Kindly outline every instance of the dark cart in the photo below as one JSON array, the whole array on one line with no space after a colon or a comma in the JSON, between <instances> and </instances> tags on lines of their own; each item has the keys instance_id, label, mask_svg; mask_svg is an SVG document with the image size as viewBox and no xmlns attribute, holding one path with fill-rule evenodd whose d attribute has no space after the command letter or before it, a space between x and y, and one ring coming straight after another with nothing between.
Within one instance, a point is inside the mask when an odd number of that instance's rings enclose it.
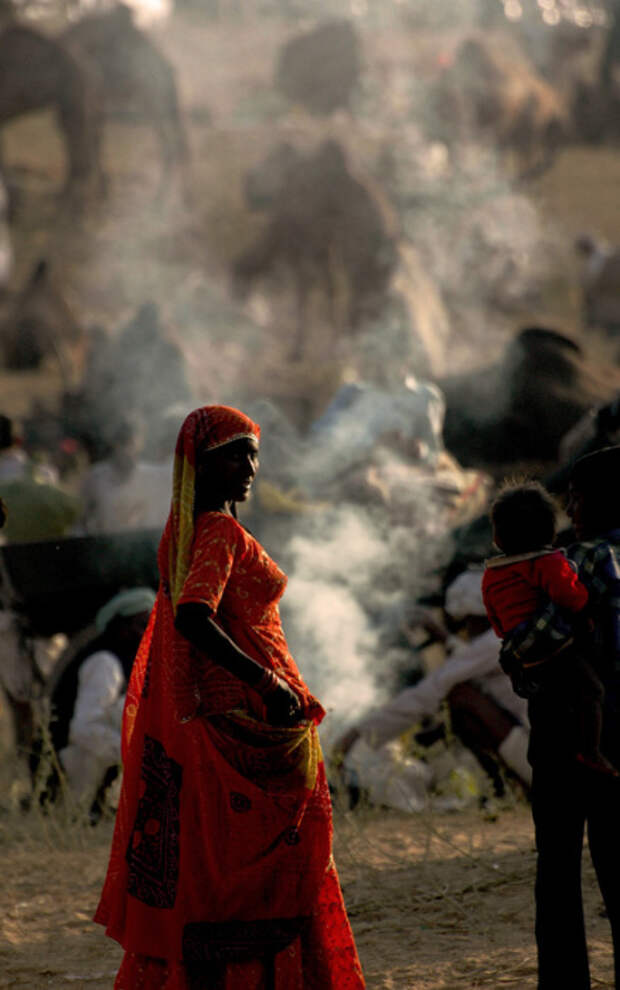
<instances>
[{"instance_id":1,"label":"dark cart","mask_svg":"<svg viewBox=\"0 0 620 990\"><path fill-rule=\"evenodd\" d=\"M161 530L149 529L93 536L71 537L56 541L22 544L7 544L0 549L0 588L2 603L18 614L30 635L43 637L64 631L69 637L93 621L96 611L119 590L136 586L149 586L157 590L158 580L156 557Z\"/></svg>"},{"instance_id":2,"label":"dark cart","mask_svg":"<svg viewBox=\"0 0 620 990\"><path fill-rule=\"evenodd\" d=\"M138 586L148 586L156 590L158 585L157 552L161 531L149 529L102 535L64 538L56 541L10 544L0 547L0 605L11 613L18 635L20 664L24 675L18 697L0 685L12 711L16 742L20 752L31 752L36 724L40 723L45 707L42 702L51 696L55 684L73 658L95 635L93 620L100 607L121 590ZM63 632L70 640L50 673L41 671L35 658L34 639L52 636Z\"/></svg>"}]
</instances>

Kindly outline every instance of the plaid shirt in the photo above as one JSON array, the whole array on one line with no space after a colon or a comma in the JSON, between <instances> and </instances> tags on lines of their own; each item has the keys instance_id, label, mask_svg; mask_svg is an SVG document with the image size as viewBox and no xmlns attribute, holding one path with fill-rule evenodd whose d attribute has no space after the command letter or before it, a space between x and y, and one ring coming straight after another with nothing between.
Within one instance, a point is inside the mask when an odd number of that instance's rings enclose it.
<instances>
[{"instance_id":1,"label":"plaid shirt","mask_svg":"<svg viewBox=\"0 0 620 990\"><path fill-rule=\"evenodd\" d=\"M611 531L597 540L575 544L568 551L570 558L577 567L579 577L586 586L590 595L589 613L595 623L594 636L595 644L603 655L613 662L615 672L620 674L620 528Z\"/></svg>"},{"instance_id":2,"label":"plaid shirt","mask_svg":"<svg viewBox=\"0 0 620 990\"><path fill-rule=\"evenodd\" d=\"M594 623L593 641L597 659L609 671L610 662L615 673L620 675L620 529L615 529L595 540L575 544L568 549L568 556L575 566L579 577L589 591L589 603L585 610ZM535 649L535 644L559 642L566 637L566 620L560 609L551 603L542 609L526 640L520 644L520 651Z\"/></svg>"}]
</instances>

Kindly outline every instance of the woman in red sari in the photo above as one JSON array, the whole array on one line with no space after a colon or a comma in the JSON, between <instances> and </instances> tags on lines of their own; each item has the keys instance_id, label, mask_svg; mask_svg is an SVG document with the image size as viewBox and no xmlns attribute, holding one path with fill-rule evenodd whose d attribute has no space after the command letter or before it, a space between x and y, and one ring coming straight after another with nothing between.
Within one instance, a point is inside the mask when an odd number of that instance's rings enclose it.
<instances>
[{"instance_id":1,"label":"woman in red sari","mask_svg":"<svg viewBox=\"0 0 620 990\"><path fill-rule=\"evenodd\" d=\"M209 405L191 413L182 426L176 446L171 512L158 551L160 582L157 599L133 668L125 706L123 732L123 785L108 870L96 918L126 950L115 984L116 990L362 990L364 982L331 853L331 806L317 728L325 712L304 684L284 638L277 606L287 579L236 518L235 503L247 499L258 464L259 427L236 409Z\"/></svg>"}]
</instances>

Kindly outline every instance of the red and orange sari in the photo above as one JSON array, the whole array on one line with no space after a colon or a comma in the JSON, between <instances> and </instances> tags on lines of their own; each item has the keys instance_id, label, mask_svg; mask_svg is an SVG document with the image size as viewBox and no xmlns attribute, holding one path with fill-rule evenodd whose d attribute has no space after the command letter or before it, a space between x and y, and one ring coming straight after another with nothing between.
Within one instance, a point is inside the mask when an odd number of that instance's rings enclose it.
<instances>
[{"instance_id":1,"label":"red and orange sari","mask_svg":"<svg viewBox=\"0 0 620 990\"><path fill-rule=\"evenodd\" d=\"M258 543L231 515L208 511L193 519L194 466L201 451L247 434L258 437L258 428L234 409L207 406L186 418L177 447L171 513L159 548L160 585L157 600L133 668L125 708L123 732L123 784L107 876L95 918L126 950L115 984L116 990L362 990L364 982L331 854L331 805L316 727L325 713L302 681L283 634L277 607L287 579ZM176 608L182 602L203 602L223 629L248 654L286 679L302 701L305 719L293 729L267 725L261 696L194 648L174 627Z\"/></svg>"}]
</instances>

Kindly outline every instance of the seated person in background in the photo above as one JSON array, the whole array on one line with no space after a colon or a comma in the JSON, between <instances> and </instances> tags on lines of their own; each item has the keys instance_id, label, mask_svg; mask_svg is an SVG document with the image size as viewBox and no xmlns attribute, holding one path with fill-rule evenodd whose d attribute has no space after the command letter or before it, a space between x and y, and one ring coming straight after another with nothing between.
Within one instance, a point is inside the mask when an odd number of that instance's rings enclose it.
<instances>
[{"instance_id":1,"label":"seated person in background","mask_svg":"<svg viewBox=\"0 0 620 990\"><path fill-rule=\"evenodd\" d=\"M99 814L102 790L116 777L120 761L121 722L126 689L133 662L155 600L155 593L149 588L133 588L119 593L100 609L95 618L95 627L99 637L77 654L61 674L51 694L52 716L50 728L53 743L64 771L71 794L80 805L95 815Z\"/></svg>"},{"instance_id":2,"label":"seated person in background","mask_svg":"<svg viewBox=\"0 0 620 990\"><path fill-rule=\"evenodd\" d=\"M615 770L600 751L603 687L593 668L576 650L572 628L567 624L555 643L549 641L549 654L524 660L527 638L532 634L541 609L549 600L575 616L584 615L589 595L563 551L552 547L556 534L556 508L551 496L538 482L505 485L494 501L491 510L494 543L502 554L487 560L482 585L483 597L490 622L502 642L502 663L513 672L515 690L527 697L541 690L567 691L578 704L581 734L579 759L592 769L614 774Z\"/></svg>"},{"instance_id":3,"label":"seated person in background","mask_svg":"<svg viewBox=\"0 0 620 990\"><path fill-rule=\"evenodd\" d=\"M502 794L493 753L528 786L531 781L531 769L527 761L529 734L526 702L513 693L510 681L499 665L497 639L487 620L481 592L481 571L465 571L451 583L446 592L445 611L456 623L466 638L450 637L448 644L451 650L445 662L427 674L413 686L406 688L379 708L373 709L336 741L331 757L344 757L360 737L376 749L403 734L426 718L436 714L445 699L450 704L452 728L493 779L496 791Z\"/></svg>"}]
</instances>

